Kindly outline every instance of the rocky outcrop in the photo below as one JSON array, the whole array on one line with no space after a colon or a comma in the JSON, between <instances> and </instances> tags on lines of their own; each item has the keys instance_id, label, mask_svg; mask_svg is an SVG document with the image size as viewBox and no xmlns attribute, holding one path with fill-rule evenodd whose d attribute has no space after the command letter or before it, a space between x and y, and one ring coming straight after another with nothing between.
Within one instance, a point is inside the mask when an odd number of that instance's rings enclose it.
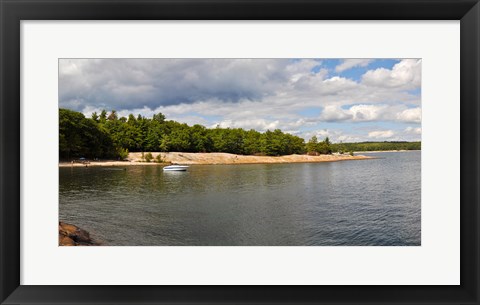
<instances>
[{"instance_id":1,"label":"rocky outcrop","mask_svg":"<svg viewBox=\"0 0 480 305\"><path fill-rule=\"evenodd\" d=\"M372 157L360 155L350 156L352 155L338 154L332 154L328 155L324 154L320 155L300 155L296 154L292 155L274 156L240 155L225 153L196 153L174 152L170 152L166 153L152 153L154 158L160 154L162 159L167 162L175 164L193 165L194 164L259 164L282 163L306 163L327 162L331 162L351 160L357 160L372 159ZM129 153L130 165L147 164L151 164L149 163L141 162L142 153L133 152L135 153Z\"/></svg>"},{"instance_id":2,"label":"rocky outcrop","mask_svg":"<svg viewBox=\"0 0 480 305\"><path fill-rule=\"evenodd\" d=\"M98 243L93 240L88 232L74 225L68 224L63 222L59 222L59 246L87 246L98 245Z\"/></svg>"}]
</instances>

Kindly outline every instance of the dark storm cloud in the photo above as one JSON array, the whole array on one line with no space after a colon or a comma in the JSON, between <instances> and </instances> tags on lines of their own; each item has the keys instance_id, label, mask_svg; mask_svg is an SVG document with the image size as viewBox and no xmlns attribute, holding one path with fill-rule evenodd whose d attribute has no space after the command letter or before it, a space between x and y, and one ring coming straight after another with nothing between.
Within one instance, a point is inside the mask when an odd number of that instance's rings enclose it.
<instances>
[{"instance_id":1,"label":"dark storm cloud","mask_svg":"<svg viewBox=\"0 0 480 305\"><path fill-rule=\"evenodd\" d=\"M278 87L288 81L288 75L284 71L291 61L287 60L247 59L216 59L212 60L200 59L62 59L59 63L59 88L60 106L76 110L81 110L86 106L110 109L136 109L146 107L154 109L160 106L164 106L216 99L228 102L237 102L243 100L258 100L266 96L273 94Z\"/></svg>"}]
</instances>

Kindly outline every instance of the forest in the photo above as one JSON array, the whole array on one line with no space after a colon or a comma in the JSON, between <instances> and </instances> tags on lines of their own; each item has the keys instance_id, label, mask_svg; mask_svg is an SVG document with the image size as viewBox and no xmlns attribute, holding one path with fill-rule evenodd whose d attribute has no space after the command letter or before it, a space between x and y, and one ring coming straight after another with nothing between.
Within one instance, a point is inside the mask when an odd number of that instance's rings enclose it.
<instances>
[{"instance_id":1,"label":"forest","mask_svg":"<svg viewBox=\"0 0 480 305\"><path fill-rule=\"evenodd\" d=\"M421 142L392 141L390 142L370 142L348 143L342 143L332 144L332 151L344 152L357 151L355 152L366 151L382 151L405 150L421 150Z\"/></svg>"},{"instance_id":2,"label":"forest","mask_svg":"<svg viewBox=\"0 0 480 305\"><path fill-rule=\"evenodd\" d=\"M61 159L68 160L80 157L95 159L125 159L129 152L221 152L246 155L261 155L274 156L296 154L330 154L334 152L341 152L383 150L403 150L420 149L420 142L391 142L331 143L327 136L322 142L313 136L306 144L303 138L283 132L278 129L272 131L268 130L262 133L252 129L246 130L239 128L208 128L197 124L192 126L167 119L163 114L159 113L150 118L131 115L119 118L115 110L108 113L104 110L99 114L95 113L89 118L85 117L82 113L66 109L59 109L59 153Z\"/></svg>"}]
</instances>

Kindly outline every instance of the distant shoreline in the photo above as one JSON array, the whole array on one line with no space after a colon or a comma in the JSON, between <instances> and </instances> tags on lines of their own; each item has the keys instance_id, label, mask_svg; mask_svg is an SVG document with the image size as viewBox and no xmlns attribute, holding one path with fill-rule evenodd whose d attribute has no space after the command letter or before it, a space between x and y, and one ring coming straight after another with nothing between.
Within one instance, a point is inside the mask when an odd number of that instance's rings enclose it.
<instances>
[{"instance_id":1,"label":"distant shoreline","mask_svg":"<svg viewBox=\"0 0 480 305\"><path fill-rule=\"evenodd\" d=\"M353 153L362 153L366 154L373 153L387 153L394 152L392 153L399 152L417 152L422 150L384 150L382 151L356 151Z\"/></svg>"},{"instance_id":2,"label":"distant shoreline","mask_svg":"<svg viewBox=\"0 0 480 305\"><path fill-rule=\"evenodd\" d=\"M82 163L60 162L58 167L88 167L111 166L132 166L137 165L156 166L154 165L164 166L170 164L200 165L229 164L270 164L293 163L308 163L331 162L354 160L365 160L375 158L361 155L356 156L344 155L321 155L317 156L303 155L269 156L238 155L225 153L192 153L171 152L167 153L152 153L154 158L160 154L165 163L142 162L142 153L129 153L128 161L116 161L112 160L98 161L91 161L87 163Z\"/></svg>"},{"instance_id":3,"label":"distant shoreline","mask_svg":"<svg viewBox=\"0 0 480 305\"><path fill-rule=\"evenodd\" d=\"M79 163L63 162L59 162L59 167L100 167L123 166L130 166L137 165L154 166L161 165L163 166L170 165L170 163L163 163L147 162L125 161L105 160L102 160L98 161L90 161L86 163Z\"/></svg>"}]
</instances>

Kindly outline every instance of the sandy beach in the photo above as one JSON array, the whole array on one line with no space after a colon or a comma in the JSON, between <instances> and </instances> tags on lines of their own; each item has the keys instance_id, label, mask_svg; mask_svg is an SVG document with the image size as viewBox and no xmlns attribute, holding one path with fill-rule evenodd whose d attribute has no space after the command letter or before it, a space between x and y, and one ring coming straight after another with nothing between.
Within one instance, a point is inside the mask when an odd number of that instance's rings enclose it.
<instances>
[{"instance_id":1,"label":"sandy beach","mask_svg":"<svg viewBox=\"0 0 480 305\"><path fill-rule=\"evenodd\" d=\"M59 167L66 167L107 166L123 166L142 165L149 166L173 164L184 164L188 165L201 164L251 164L286 163L304 163L327 162L331 162L351 160L358 160L371 159L371 157L360 155L351 156L349 155L322 155L318 156L300 155L274 156L261 156L239 155L224 153L195 153L173 152L168 153L152 153L153 157L156 158L158 154L161 154L162 159L167 163L142 162L142 153L129 153L127 161L116 161L112 160L100 161L91 161L87 164L80 163L60 162Z\"/></svg>"}]
</instances>

